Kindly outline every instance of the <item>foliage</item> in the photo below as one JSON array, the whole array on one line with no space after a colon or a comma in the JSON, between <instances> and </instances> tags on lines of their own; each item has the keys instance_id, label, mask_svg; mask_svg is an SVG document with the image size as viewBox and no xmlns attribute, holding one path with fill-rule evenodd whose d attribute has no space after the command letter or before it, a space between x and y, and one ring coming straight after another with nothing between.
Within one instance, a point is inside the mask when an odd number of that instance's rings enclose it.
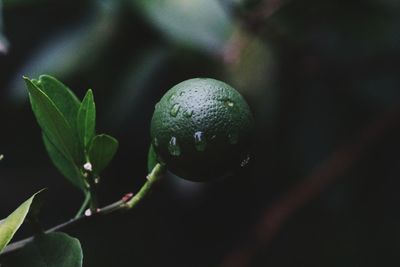
<instances>
[{"instance_id":1,"label":"foliage","mask_svg":"<svg viewBox=\"0 0 400 267\"><path fill-rule=\"evenodd\" d=\"M116 153L118 146L118 141L114 138L105 134L96 135L95 127L96 109L92 90L88 90L82 103L69 88L53 77L48 75L43 75L36 79L30 79L24 76L33 112L41 129L44 143L51 160L58 169L70 182L83 191L88 201L84 202L77 218L81 215L88 203L91 202L92 212L97 212L97 201L94 188L98 182L102 171L106 168ZM78 267L82 266L82 250L79 241L63 233L45 233L40 230L35 235L32 242L10 256L5 258L2 266L16 267L21 266L49 267L53 266ZM29 213L34 225L38 226L37 214L42 192L40 191L27 200L17 209L5 219L0 222L0 252L5 248L27 217Z\"/></svg>"},{"instance_id":2,"label":"foliage","mask_svg":"<svg viewBox=\"0 0 400 267\"><path fill-rule=\"evenodd\" d=\"M38 80L32 80L25 78L30 98L33 111L42 130L46 148L54 164L66 178L85 193L89 190L90 182L89 172L93 172L96 176L100 176L100 172L106 167L113 157L118 147L118 142L113 138L105 134L96 135L95 128L96 110L92 90L88 90L82 102L81 103L71 90L53 77L46 75L41 75ZM85 169L84 165L88 163L92 167Z\"/></svg>"}]
</instances>

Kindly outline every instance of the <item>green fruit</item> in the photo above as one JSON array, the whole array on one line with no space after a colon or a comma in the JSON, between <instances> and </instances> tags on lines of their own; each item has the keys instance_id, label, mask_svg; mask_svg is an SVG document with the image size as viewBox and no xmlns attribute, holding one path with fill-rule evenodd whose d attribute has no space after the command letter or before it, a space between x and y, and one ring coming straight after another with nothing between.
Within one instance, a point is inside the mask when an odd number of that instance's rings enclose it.
<instances>
[{"instance_id":1,"label":"green fruit","mask_svg":"<svg viewBox=\"0 0 400 267\"><path fill-rule=\"evenodd\" d=\"M234 89L226 83L211 78L196 78L184 81L171 88L156 105L151 124L151 133L152 143L160 161L165 163L170 171L183 178L194 181L206 181L230 174L248 162L253 129L253 118L248 105L242 96Z\"/></svg>"}]
</instances>

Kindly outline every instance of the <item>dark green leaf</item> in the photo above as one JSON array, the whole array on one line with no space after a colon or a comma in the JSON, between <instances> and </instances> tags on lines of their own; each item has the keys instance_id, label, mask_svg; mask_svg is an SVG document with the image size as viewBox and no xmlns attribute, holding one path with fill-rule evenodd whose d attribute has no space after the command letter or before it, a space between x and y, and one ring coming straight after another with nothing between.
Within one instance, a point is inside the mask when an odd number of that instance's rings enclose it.
<instances>
[{"instance_id":1,"label":"dark green leaf","mask_svg":"<svg viewBox=\"0 0 400 267\"><path fill-rule=\"evenodd\" d=\"M1 267L81 267L83 262L83 255L81 246L79 240L64 233L59 233L55 233L45 234L35 237L34 241L16 253L6 257L2 263Z\"/></svg>"},{"instance_id":2,"label":"dark green leaf","mask_svg":"<svg viewBox=\"0 0 400 267\"><path fill-rule=\"evenodd\" d=\"M36 216L38 210L38 206L35 206L34 203L36 201L36 197L38 197L43 190L42 190L35 194L23 203L12 213L5 219L0 222L0 253L4 248L11 240L14 235L20 227L24 221L29 212L33 209Z\"/></svg>"},{"instance_id":3,"label":"dark green leaf","mask_svg":"<svg viewBox=\"0 0 400 267\"><path fill-rule=\"evenodd\" d=\"M48 75L41 75L38 80L32 80L33 83L48 96L64 117L73 130L76 125L77 117L80 102L76 96L68 87L53 77Z\"/></svg>"},{"instance_id":4,"label":"dark green leaf","mask_svg":"<svg viewBox=\"0 0 400 267\"><path fill-rule=\"evenodd\" d=\"M86 149L91 141L95 134L95 127L96 113L95 104L92 91L93 90L89 89L86 94L81 104L78 112L77 127L79 137L81 142Z\"/></svg>"},{"instance_id":5,"label":"dark green leaf","mask_svg":"<svg viewBox=\"0 0 400 267\"><path fill-rule=\"evenodd\" d=\"M103 169L107 166L114 156L117 150L118 146L118 141L114 138L110 136L105 134L101 134L94 137L89 150L89 159L95 173L99 174Z\"/></svg>"},{"instance_id":6,"label":"dark green leaf","mask_svg":"<svg viewBox=\"0 0 400 267\"><path fill-rule=\"evenodd\" d=\"M77 145L78 141L75 137L73 131L63 115L61 113L52 100L30 80L24 77L29 93L32 109L41 128L44 133L51 141L64 157L71 161L77 161L81 157L77 150Z\"/></svg>"},{"instance_id":7,"label":"dark green leaf","mask_svg":"<svg viewBox=\"0 0 400 267\"><path fill-rule=\"evenodd\" d=\"M47 151L53 163L60 172L65 177L73 184L84 191L87 189L86 185L84 181L84 178L78 166L72 161L63 155L57 148L48 138L44 133L43 135L43 141Z\"/></svg>"},{"instance_id":8,"label":"dark green leaf","mask_svg":"<svg viewBox=\"0 0 400 267\"><path fill-rule=\"evenodd\" d=\"M150 173L158 162L157 159L157 155L152 144L151 144L149 148L148 157L147 166L149 174Z\"/></svg>"}]
</instances>

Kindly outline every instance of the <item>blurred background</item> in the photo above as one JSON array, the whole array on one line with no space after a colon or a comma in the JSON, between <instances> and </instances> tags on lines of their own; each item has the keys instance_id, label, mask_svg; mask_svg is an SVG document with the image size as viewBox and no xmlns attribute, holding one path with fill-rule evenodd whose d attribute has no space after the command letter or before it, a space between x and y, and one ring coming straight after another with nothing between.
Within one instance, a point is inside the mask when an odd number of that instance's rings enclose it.
<instances>
[{"instance_id":1,"label":"blurred background","mask_svg":"<svg viewBox=\"0 0 400 267\"><path fill-rule=\"evenodd\" d=\"M42 221L46 228L65 221L75 214L83 198L80 192L67 182L52 165L44 149L39 128L30 109L21 75L35 78L44 73L53 75L65 83L82 99L87 88L93 88L98 112L98 132L110 133L120 141L120 148L115 159L106 171L99 189L102 205L114 202L127 192L136 192L145 181L150 119L156 102L174 84L192 77L211 77L225 81L241 92L248 101L256 119L256 134L254 152L249 165L233 177L209 184L190 183L170 174L140 206L133 211L69 229L70 234L80 239L84 249L84 267L129 266L207 267L212 266L398 266L400 245L400 108L400 2L396 0L323 1L309 0L80 0L2 0L0 4L0 152L4 157L0 164L0 217L4 217L30 195L43 187L50 188L42 214ZM17 238L29 235L29 229L19 233Z\"/></svg>"}]
</instances>

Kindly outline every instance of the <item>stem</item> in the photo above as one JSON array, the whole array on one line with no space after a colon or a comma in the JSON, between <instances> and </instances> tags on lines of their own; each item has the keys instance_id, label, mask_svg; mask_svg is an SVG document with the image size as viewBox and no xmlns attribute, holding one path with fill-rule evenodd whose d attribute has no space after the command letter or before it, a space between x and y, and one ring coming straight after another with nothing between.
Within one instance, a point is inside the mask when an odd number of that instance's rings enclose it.
<instances>
[{"instance_id":1,"label":"stem","mask_svg":"<svg viewBox=\"0 0 400 267\"><path fill-rule=\"evenodd\" d=\"M92 214L86 215L80 214L89 201L93 195L87 194L90 197L86 197L84 202L82 206L75 217L63 223L53 227L45 231L46 234L61 230L72 226L78 223L91 220L91 219L110 214L118 211L130 209L134 207L147 195L154 184L162 177L164 172L164 168L165 167L158 163L147 177L147 181L142 187L136 195L129 193L124 196L119 200L102 208L97 208ZM9 244L0 254L0 257L8 254L18 250L22 248L26 245L34 240L34 236Z\"/></svg>"},{"instance_id":2,"label":"stem","mask_svg":"<svg viewBox=\"0 0 400 267\"><path fill-rule=\"evenodd\" d=\"M143 185L139 192L134 196L126 203L125 202L125 206L128 210L134 207L142 200L144 196L146 196L152 187L152 185L158 181L163 175L165 170L165 167L159 163L155 165L155 166L151 172L146 178L147 178L147 182Z\"/></svg>"},{"instance_id":3,"label":"stem","mask_svg":"<svg viewBox=\"0 0 400 267\"><path fill-rule=\"evenodd\" d=\"M85 192L85 198L80 208L74 217L76 219L83 215L84 212L89 204L91 197L90 193L89 192Z\"/></svg>"},{"instance_id":4,"label":"stem","mask_svg":"<svg viewBox=\"0 0 400 267\"><path fill-rule=\"evenodd\" d=\"M89 193L90 209L92 213L95 213L98 209L99 207L97 195L97 184L95 181L96 177L94 175L91 170L88 173L87 171L88 176L87 178L89 185Z\"/></svg>"}]
</instances>

